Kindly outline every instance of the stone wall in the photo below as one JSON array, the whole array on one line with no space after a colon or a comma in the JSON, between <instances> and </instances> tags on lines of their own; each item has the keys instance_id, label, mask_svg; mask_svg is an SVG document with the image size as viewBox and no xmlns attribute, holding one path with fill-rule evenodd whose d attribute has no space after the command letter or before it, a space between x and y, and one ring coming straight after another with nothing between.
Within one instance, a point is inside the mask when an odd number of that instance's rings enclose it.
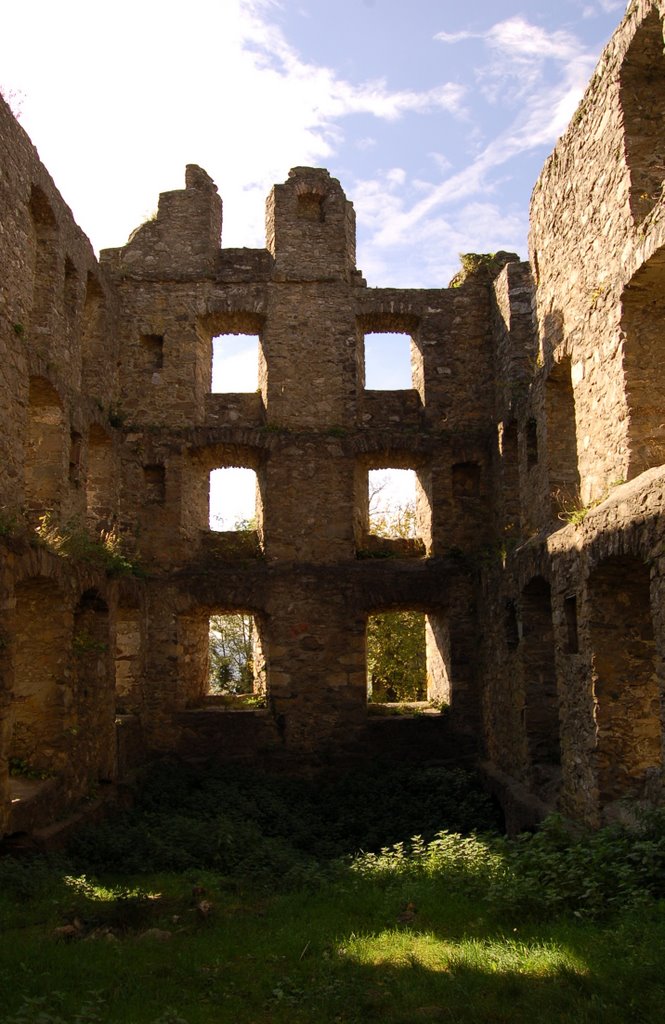
<instances>
[{"instance_id":1,"label":"stone wall","mask_svg":"<svg viewBox=\"0 0 665 1024\"><path fill-rule=\"evenodd\" d=\"M662 738L664 402L660 381L665 229L662 194L663 4L633 3L604 55L566 135L559 141L533 192L530 264L508 253L468 258L449 288L424 290L369 288L355 265L354 212L339 183L324 170L298 167L268 196L266 249L223 249L221 198L205 170L187 166L184 189L162 194L155 218L137 228L126 245L95 257L22 130L0 103L1 358L0 571L0 832L23 831L58 814L148 757L167 753L198 760L242 760L306 770L386 752L450 759L475 753L509 810L511 828L554 807L593 824L625 813L626 803L661 801ZM368 616L392 608L425 612L430 697L450 701L449 711L416 728L411 720L381 724L367 710L366 633ZM239 612L253 615L265 709L234 709L208 694L207 638L210 615ZM414 469L418 482L418 542L396 544L369 533L367 473L389 467ZM219 532L209 529L209 473L224 467L245 467L257 473L257 512L253 531ZM212 393L212 339L224 333L259 337L256 394ZM412 387L397 392L365 388L365 334L396 331L411 337Z\"/></svg>"}]
</instances>

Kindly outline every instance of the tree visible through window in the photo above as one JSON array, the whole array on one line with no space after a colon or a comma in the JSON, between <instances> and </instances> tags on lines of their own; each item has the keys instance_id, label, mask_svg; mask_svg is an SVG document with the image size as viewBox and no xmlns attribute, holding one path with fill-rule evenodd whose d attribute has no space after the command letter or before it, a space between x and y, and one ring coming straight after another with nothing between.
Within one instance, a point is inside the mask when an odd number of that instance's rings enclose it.
<instances>
[{"instance_id":1,"label":"tree visible through window","mask_svg":"<svg viewBox=\"0 0 665 1024\"><path fill-rule=\"evenodd\" d=\"M254 692L254 623L253 616L243 613L225 615L213 615L210 620L209 643L209 694L240 694Z\"/></svg>"}]
</instances>

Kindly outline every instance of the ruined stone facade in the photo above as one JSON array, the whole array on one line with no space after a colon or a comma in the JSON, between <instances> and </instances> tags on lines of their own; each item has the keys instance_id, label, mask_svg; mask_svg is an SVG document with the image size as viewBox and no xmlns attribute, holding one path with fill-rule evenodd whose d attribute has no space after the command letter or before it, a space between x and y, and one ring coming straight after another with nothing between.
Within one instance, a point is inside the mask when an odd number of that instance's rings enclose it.
<instances>
[{"instance_id":1,"label":"ruined stone facade","mask_svg":"<svg viewBox=\"0 0 665 1024\"><path fill-rule=\"evenodd\" d=\"M222 248L222 204L214 183L200 167L188 166L184 190L161 194L157 217L139 228L124 247L95 255L8 107L0 105L1 416L0 503L0 835L28 830L64 815L103 783L121 779L147 758L164 754L306 768L394 751L444 759L474 752L513 819L553 808L596 825L629 805L662 802L665 488L665 200L663 0L634 2L608 47L571 125L547 163L532 196L530 264L504 253L472 263L449 289L368 288L355 264L354 213L339 184L324 170L297 167L268 197L266 249ZM450 705L441 716L375 718L367 708L366 633L368 615L391 608L426 612L429 696ZM266 708L228 708L207 695L207 635L210 615L243 611L254 615ZM367 474L381 467L413 468L418 478L418 542L396 545L368 534ZM256 530L223 534L207 525L210 470L233 465L257 472ZM223 334L259 335L259 388L253 395L211 392L212 337ZM412 389L382 392L365 389L364 336L393 330L411 335ZM121 542L142 573L124 573L83 530ZM10 778L9 761L25 770Z\"/></svg>"}]
</instances>

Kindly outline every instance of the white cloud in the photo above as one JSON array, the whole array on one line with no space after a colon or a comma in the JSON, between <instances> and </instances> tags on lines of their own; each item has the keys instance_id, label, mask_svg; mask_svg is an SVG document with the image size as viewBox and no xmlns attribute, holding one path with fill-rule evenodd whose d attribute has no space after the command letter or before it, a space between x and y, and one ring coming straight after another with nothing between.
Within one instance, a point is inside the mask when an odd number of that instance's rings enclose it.
<instances>
[{"instance_id":1,"label":"white cloud","mask_svg":"<svg viewBox=\"0 0 665 1024\"><path fill-rule=\"evenodd\" d=\"M377 224L371 247L392 247L400 245L416 231L420 237L430 219L437 216L437 211L487 193L492 188L493 172L513 158L538 147L552 144L565 128L574 111L593 68L594 60L574 35L564 31L549 33L519 16L494 24L482 37L491 57L481 73L487 84L487 98L491 101L500 92L503 110L514 109L515 113L511 122L494 136L468 165L445 178L408 206L401 198L397 203L394 195L386 198L391 215ZM546 64L553 67L548 78L545 74ZM361 191L361 205L368 196Z\"/></svg>"},{"instance_id":2,"label":"white cloud","mask_svg":"<svg viewBox=\"0 0 665 1024\"><path fill-rule=\"evenodd\" d=\"M461 31L453 33L443 31L434 35L434 39L446 43L452 44L469 39L482 38L482 33L476 33L469 31Z\"/></svg>"},{"instance_id":3,"label":"white cloud","mask_svg":"<svg viewBox=\"0 0 665 1024\"><path fill-rule=\"evenodd\" d=\"M353 115L368 115L390 124L408 115L441 112L455 115L461 110L463 86L446 82L424 89L392 89L384 79L352 82L334 70L302 60L272 17L280 5L268 0L189 0L185 18L177 0L118 0L112 8L77 0L59 6L45 0L32 0L4 11L0 58L5 84L26 94L22 121L67 201L76 200L75 216L97 246L121 245L156 203L155 181L161 191L183 187L185 163L198 162L215 178L225 202L224 245L264 245L264 199L272 183L284 180L290 166L329 163L344 137L344 120Z\"/></svg>"}]
</instances>

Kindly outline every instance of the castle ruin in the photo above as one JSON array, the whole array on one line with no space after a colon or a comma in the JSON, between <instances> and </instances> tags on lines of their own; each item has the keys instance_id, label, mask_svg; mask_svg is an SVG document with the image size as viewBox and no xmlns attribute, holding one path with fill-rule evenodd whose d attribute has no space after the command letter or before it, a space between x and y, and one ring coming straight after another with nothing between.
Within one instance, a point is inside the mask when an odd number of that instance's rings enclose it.
<instances>
[{"instance_id":1,"label":"castle ruin","mask_svg":"<svg viewBox=\"0 0 665 1024\"><path fill-rule=\"evenodd\" d=\"M1 384L0 530L0 836L42 829L73 810L101 784L124 779L149 758L165 755L310 770L390 753L478 761L515 828L555 809L594 826L617 818L628 806L662 804L665 624L665 85L664 0L636 0L608 45L570 127L546 163L532 196L529 263L507 253L469 261L451 288L369 288L355 265L355 214L340 185L326 170L298 167L268 196L266 249L222 248L222 201L205 171L189 165L183 190L161 194L156 218L139 227L124 247L94 254L21 127L0 100ZM450 705L445 715L378 717L367 713L366 629L369 615L396 608L425 612L429 697ZM252 614L266 707L228 707L208 695L208 626L211 614ZM416 472L418 540L398 543L369 533L367 473L387 466ZM224 532L209 529L209 473L224 466L252 468L257 480L256 529ZM211 390L212 338L226 333L259 336L259 379L256 394L216 393ZM364 336L399 331L411 336L412 388L378 392L365 387ZM142 573L118 572L117 537ZM30 766L29 777L10 776L9 763Z\"/></svg>"}]
</instances>

